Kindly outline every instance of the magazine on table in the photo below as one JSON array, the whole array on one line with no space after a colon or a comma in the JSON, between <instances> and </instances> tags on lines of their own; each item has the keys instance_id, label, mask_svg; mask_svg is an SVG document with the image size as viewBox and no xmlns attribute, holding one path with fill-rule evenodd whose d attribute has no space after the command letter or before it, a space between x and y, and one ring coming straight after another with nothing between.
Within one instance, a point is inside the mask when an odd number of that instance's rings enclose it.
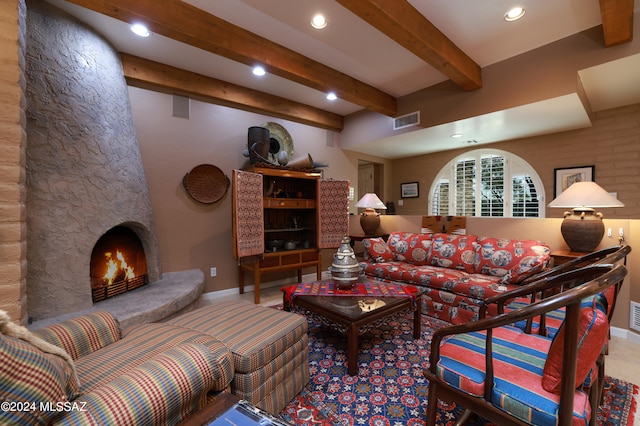
<instances>
[{"instance_id":1,"label":"magazine on table","mask_svg":"<svg viewBox=\"0 0 640 426\"><path fill-rule=\"evenodd\" d=\"M268 426L290 426L290 424L275 417L245 400L241 400L228 409L219 417L208 424L208 426L249 426L253 425Z\"/></svg>"}]
</instances>

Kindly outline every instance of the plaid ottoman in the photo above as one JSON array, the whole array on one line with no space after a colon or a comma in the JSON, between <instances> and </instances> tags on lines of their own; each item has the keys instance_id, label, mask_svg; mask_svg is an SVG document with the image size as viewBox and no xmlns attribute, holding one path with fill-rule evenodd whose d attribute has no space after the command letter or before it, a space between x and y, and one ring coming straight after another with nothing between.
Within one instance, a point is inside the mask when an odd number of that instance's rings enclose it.
<instances>
[{"instance_id":1,"label":"plaid ottoman","mask_svg":"<svg viewBox=\"0 0 640 426\"><path fill-rule=\"evenodd\" d=\"M303 316L245 302L233 301L211 305L189 312L167 321L170 324L210 335L225 344L232 354L235 373L231 385L232 393L275 415L281 411L302 389L309 381L307 321Z\"/></svg>"}]
</instances>

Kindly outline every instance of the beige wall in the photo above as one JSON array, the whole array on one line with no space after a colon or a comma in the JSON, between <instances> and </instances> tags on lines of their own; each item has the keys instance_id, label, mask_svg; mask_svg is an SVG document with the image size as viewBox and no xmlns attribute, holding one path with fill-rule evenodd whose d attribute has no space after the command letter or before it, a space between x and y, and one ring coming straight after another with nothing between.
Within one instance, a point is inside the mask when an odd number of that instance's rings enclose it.
<instances>
[{"instance_id":1,"label":"beige wall","mask_svg":"<svg viewBox=\"0 0 640 426\"><path fill-rule=\"evenodd\" d=\"M24 82L20 65L23 61L24 25L25 7L23 1L7 0L0 4L0 87L0 309L7 311L12 318L25 323L27 314L26 295L26 220L24 208L26 194L24 177L25 149L23 88Z\"/></svg>"}]
</instances>

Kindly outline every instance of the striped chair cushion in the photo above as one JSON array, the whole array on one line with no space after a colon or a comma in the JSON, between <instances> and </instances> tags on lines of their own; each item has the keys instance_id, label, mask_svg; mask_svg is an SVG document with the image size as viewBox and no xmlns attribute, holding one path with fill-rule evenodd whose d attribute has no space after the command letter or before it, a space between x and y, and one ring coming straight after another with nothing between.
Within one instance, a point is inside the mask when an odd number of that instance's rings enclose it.
<instances>
[{"instance_id":1,"label":"striped chair cushion","mask_svg":"<svg viewBox=\"0 0 640 426\"><path fill-rule=\"evenodd\" d=\"M77 384L73 376L71 368L65 360L58 356L42 352L31 344L19 339L0 334L0 400L5 401L35 404L27 410L18 411L0 410L0 424L47 424L57 413L53 411L41 410L40 403L62 403L73 400L77 394Z\"/></svg>"},{"instance_id":2,"label":"striped chair cushion","mask_svg":"<svg viewBox=\"0 0 640 426\"><path fill-rule=\"evenodd\" d=\"M494 330L493 337L494 365L494 384L491 394L494 405L515 415L525 421L537 425L555 425L559 406L559 395L544 390L542 386L542 376L547 353L553 340L546 337L527 334L515 327L502 327ZM486 332L476 332L457 335L444 341L441 347L441 357L437 367L437 376L464 392L480 397L484 396L485 384L485 348ZM588 397L584 392L577 390L574 397L574 424L587 424L590 417L590 408Z\"/></svg>"},{"instance_id":3,"label":"striped chair cushion","mask_svg":"<svg viewBox=\"0 0 640 426\"><path fill-rule=\"evenodd\" d=\"M121 331L118 322L109 312L104 311L100 311L75 318L43 328L34 332L37 335L48 342L65 349L74 360L91 353L99 349L109 345L117 341L121 338Z\"/></svg>"},{"instance_id":4,"label":"striped chair cushion","mask_svg":"<svg viewBox=\"0 0 640 426\"><path fill-rule=\"evenodd\" d=\"M74 425L163 425L176 424L187 416L207 403L207 393L214 385L216 375L215 368L218 361L208 347L197 343L183 343L156 356L137 367L119 376L114 380L99 387L75 400L77 404L86 403L84 411L70 411L57 424Z\"/></svg>"},{"instance_id":5,"label":"striped chair cushion","mask_svg":"<svg viewBox=\"0 0 640 426\"><path fill-rule=\"evenodd\" d=\"M549 312L545 315L545 324L546 334L541 334L553 338L557 333L565 319L565 308L563 307L557 310ZM530 299L526 298L522 298L513 301L506 306L505 307L505 312L510 312L526 306L530 304ZM539 317L536 317L531 320L532 325L531 332L539 335L540 321ZM525 319L514 324L517 327L525 331L527 323Z\"/></svg>"},{"instance_id":6,"label":"striped chair cushion","mask_svg":"<svg viewBox=\"0 0 640 426\"><path fill-rule=\"evenodd\" d=\"M233 354L235 372L248 373L258 370L276 358L295 343L302 339L308 329L308 324L304 316L252 304L245 302L238 301L215 304L186 313L167 322L171 324L208 334L223 342Z\"/></svg>"},{"instance_id":7,"label":"striped chair cushion","mask_svg":"<svg viewBox=\"0 0 640 426\"><path fill-rule=\"evenodd\" d=\"M117 378L147 361L161 354L169 349L184 343L195 343L207 346L212 353L216 363L212 366L214 373L214 383L213 390L223 390L230 384L234 373L231 354L223 343L209 335L161 323L151 323L134 327L123 339L77 360L76 366L80 379L82 392L86 393Z\"/></svg>"}]
</instances>

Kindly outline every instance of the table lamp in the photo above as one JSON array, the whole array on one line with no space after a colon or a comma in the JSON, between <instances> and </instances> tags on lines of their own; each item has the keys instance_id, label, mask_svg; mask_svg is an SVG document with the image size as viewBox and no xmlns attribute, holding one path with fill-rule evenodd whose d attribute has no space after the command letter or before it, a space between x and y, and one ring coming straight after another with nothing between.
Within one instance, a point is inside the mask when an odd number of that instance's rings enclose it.
<instances>
[{"instance_id":1,"label":"table lamp","mask_svg":"<svg viewBox=\"0 0 640 426\"><path fill-rule=\"evenodd\" d=\"M386 205L379 199L375 193L367 193L354 205L358 208L365 208L365 212L361 213L360 223L365 235L375 235L380 225L380 214L373 209L386 209Z\"/></svg>"},{"instance_id":2,"label":"table lamp","mask_svg":"<svg viewBox=\"0 0 640 426\"><path fill-rule=\"evenodd\" d=\"M594 182L576 182L571 185L551 202L547 207L556 208L568 208L572 210L564 212L564 219L561 226L561 232L566 243L572 251L581 252L591 252L598 246L604 235L604 225L602 221L602 213L596 212L594 208L624 207L623 203Z\"/></svg>"}]
</instances>

